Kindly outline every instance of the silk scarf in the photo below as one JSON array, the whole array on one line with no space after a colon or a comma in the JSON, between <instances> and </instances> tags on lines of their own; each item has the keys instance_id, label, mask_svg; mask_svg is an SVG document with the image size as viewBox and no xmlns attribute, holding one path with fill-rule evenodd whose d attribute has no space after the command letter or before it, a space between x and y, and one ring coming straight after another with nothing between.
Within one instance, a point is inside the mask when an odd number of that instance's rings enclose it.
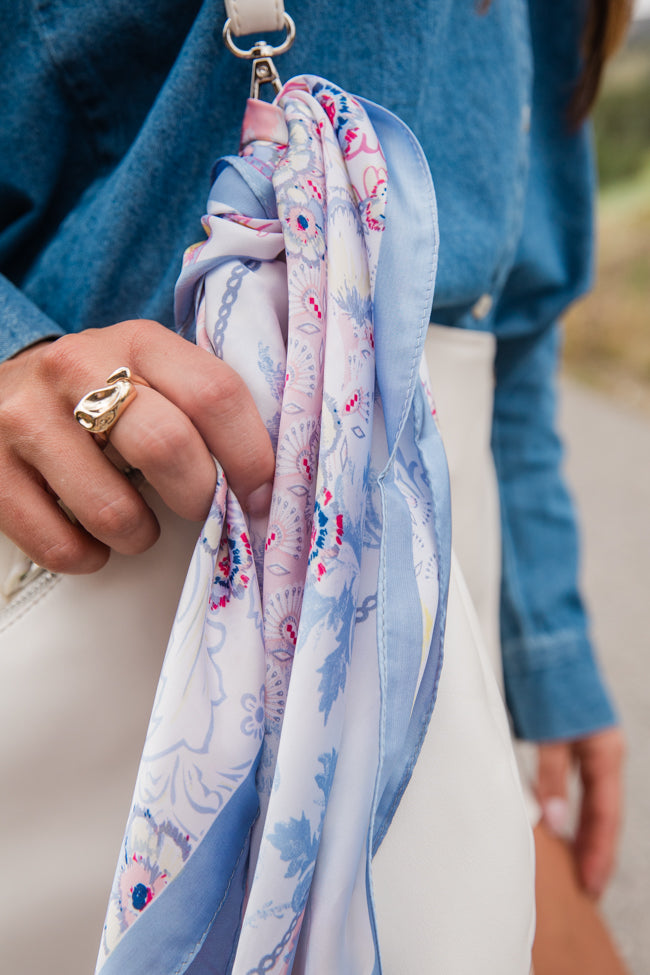
<instances>
[{"instance_id":1,"label":"silk scarf","mask_svg":"<svg viewBox=\"0 0 650 975\"><path fill-rule=\"evenodd\" d=\"M212 508L195 548L162 668L107 912L97 968L104 975L188 973L373 973L382 971L373 908L371 863L410 777L431 715L440 671L450 552L450 521L447 470L422 363L438 253L435 199L427 164L412 133L391 114L312 76L289 81L272 105L249 100L243 127L241 153L218 162L203 224L207 239L187 251L176 291L177 326L243 375L275 445L276 467L269 521L248 520L220 468Z\"/></svg>"}]
</instances>

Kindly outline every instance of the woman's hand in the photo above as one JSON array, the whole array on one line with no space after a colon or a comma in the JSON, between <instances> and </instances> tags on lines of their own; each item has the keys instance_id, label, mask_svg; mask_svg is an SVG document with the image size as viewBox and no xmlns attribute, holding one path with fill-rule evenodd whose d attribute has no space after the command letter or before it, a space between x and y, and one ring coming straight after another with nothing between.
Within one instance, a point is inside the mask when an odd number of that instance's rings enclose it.
<instances>
[{"instance_id":1,"label":"woman's hand","mask_svg":"<svg viewBox=\"0 0 650 975\"><path fill-rule=\"evenodd\" d=\"M0 528L34 561L52 571L78 573L97 571L107 560L111 548L126 555L143 551L155 542L159 531L156 519L141 497L74 418L73 409L81 397L92 389L104 386L108 374L124 365L146 380L151 389L138 384L136 396L110 431L110 442L131 466L140 469L170 508L183 517L198 521L208 514L217 478L212 454L222 464L230 485L242 504L256 514L268 507L275 460L268 435L245 383L229 366L155 322L138 319L70 335L32 347L0 365ZM56 502L59 498L80 522L73 526Z\"/></svg>"},{"instance_id":2,"label":"woman's hand","mask_svg":"<svg viewBox=\"0 0 650 975\"><path fill-rule=\"evenodd\" d=\"M544 822L553 833L564 834L568 821L567 785L569 771L575 764L580 776L582 790L579 819L573 848L579 881L587 893L596 898L603 893L613 871L622 817L624 740L620 728L612 728L571 742L562 742L539 745L539 755L537 795L542 807Z\"/></svg>"}]
</instances>

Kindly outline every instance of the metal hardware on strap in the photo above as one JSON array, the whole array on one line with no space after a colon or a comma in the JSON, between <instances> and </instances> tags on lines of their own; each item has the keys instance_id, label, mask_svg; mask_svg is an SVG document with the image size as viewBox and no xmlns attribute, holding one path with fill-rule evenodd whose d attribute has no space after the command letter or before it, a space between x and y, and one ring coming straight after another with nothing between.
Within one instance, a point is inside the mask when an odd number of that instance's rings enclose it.
<instances>
[{"instance_id":1,"label":"metal hardware on strap","mask_svg":"<svg viewBox=\"0 0 650 975\"><path fill-rule=\"evenodd\" d=\"M286 30L286 36L283 42L277 46L269 45L265 40L258 40L248 51L238 47L233 40L233 26L229 17L223 28L223 38L226 45L233 54L241 59L253 59L250 95L252 99L259 99L261 86L265 84L271 84L277 93L281 88L280 78L273 62L272 58L286 52L292 46L296 33L295 23L285 11L283 17L283 25Z\"/></svg>"},{"instance_id":2,"label":"metal hardware on strap","mask_svg":"<svg viewBox=\"0 0 650 975\"><path fill-rule=\"evenodd\" d=\"M248 59L264 56L277 56L289 50L295 38L296 32L295 24L292 18L285 12L283 16L283 26L287 32L286 38L280 45L273 47L263 40L257 41L252 47L247 50L240 48L234 43L231 19L227 19L223 29L223 39L229 50L238 57Z\"/></svg>"},{"instance_id":3,"label":"metal hardware on strap","mask_svg":"<svg viewBox=\"0 0 650 975\"><path fill-rule=\"evenodd\" d=\"M264 84L271 83L276 93L280 92L282 85L277 71L271 57L262 57L253 60L250 94L250 98L255 99L259 99L260 95L260 87Z\"/></svg>"}]
</instances>

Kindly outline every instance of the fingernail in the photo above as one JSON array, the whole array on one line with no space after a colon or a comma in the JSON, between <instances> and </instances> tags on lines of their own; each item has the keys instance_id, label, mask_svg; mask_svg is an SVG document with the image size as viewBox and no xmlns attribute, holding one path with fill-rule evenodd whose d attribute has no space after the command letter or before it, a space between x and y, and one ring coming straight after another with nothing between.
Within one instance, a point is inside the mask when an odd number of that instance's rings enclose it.
<instances>
[{"instance_id":1,"label":"fingernail","mask_svg":"<svg viewBox=\"0 0 650 975\"><path fill-rule=\"evenodd\" d=\"M270 507L272 498L273 486L272 482L268 482L256 489L248 496L245 506L250 515L254 517L260 517L268 514Z\"/></svg>"},{"instance_id":2,"label":"fingernail","mask_svg":"<svg viewBox=\"0 0 650 975\"><path fill-rule=\"evenodd\" d=\"M604 888L604 884L593 879L586 883L585 884L585 891L592 899L598 900L602 895Z\"/></svg>"},{"instance_id":3,"label":"fingernail","mask_svg":"<svg viewBox=\"0 0 650 975\"><path fill-rule=\"evenodd\" d=\"M552 797L542 802L542 808L544 820L551 831L558 836L565 836L568 826L569 812L568 803L566 799L562 797Z\"/></svg>"},{"instance_id":4,"label":"fingernail","mask_svg":"<svg viewBox=\"0 0 650 975\"><path fill-rule=\"evenodd\" d=\"M606 885L606 878L600 868L590 869L588 865L583 865L581 872L583 886L587 894L593 898L598 899L602 894Z\"/></svg>"}]
</instances>

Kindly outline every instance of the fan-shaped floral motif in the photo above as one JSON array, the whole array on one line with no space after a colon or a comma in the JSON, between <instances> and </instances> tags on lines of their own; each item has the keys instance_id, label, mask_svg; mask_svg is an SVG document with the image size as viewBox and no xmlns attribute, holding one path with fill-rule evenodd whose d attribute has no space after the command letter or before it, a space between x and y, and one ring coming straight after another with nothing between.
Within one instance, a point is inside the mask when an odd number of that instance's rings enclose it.
<instances>
[{"instance_id":1,"label":"fan-shaped floral motif","mask_svg":"<svg viewBox=\"0 0 650 975\"><path fill-rule=\"evenodd\" d=\"M303 586L292 586L292 588L276 592L266 605L264 612L265 643L267 652L273 654L279 661L289 661L293 657L297 641L303 594Z\"/></svg>"},{"instance_id":2,"label":"fan-shaped floral motif","mask_svg":"<svg viewBox=\"0 0 650 975\"><path fill-rule=\"evenodd\" d=\"M286 698L290 673L289 667L284 665L273 655L267 655L267 670L265 686L265 711L266 723L272 727L279 725L282 721L286 705Z\"/></svg>"},{"instance_id":3,"label":"fan-shaped floral motif","mask_svg":"<svg viewBox=\"0 0 650 975\"><path fill-rule=\"evenodd\" d=\"M291 393L297 391L309 397L313 396L316 385L316 371L313 354L306 342L299 338L295 338L288 344L286 370L286 385Z\"/></svg>"},{"instance_id":4,"label":"fan-shaped floral motif","mask_svg":"<svg viewBox=\"0 0 650 975\"><path fill-rule=\"evenodd\" d=\"M279 475L299 475L302 480L310 483L315 479L318 448L319 423L317 418L310 418L295 422L284 435L279 445L277 455L276 470Z\"/></svg>"},{"instance_id":5,"label":"fan-shaped floral motif","mask_svg":"<svg viewBox=\"0 0 650 975\"><path fill-rule=\"evenodd\" d=\"M297 508L279 494L274 494L269 517L265 552L277 551L295 558L300 555L303 545L303 527L301 514Z\"/></svg>"},{"instance_id":6,"label":"fan-shaped floral motif","mask_svg":"<svg viewBox=\"0 0 650 975\"><path fill-rule=\"evenodd\" d=\"M320 269L309 264L302 263L291 274L289 278L289 318L299 328L305 325L311 325L316 329L320 330L325 323L326 315L326 301L322 291L322 285Z\"/></svg>"}]
</instances>

